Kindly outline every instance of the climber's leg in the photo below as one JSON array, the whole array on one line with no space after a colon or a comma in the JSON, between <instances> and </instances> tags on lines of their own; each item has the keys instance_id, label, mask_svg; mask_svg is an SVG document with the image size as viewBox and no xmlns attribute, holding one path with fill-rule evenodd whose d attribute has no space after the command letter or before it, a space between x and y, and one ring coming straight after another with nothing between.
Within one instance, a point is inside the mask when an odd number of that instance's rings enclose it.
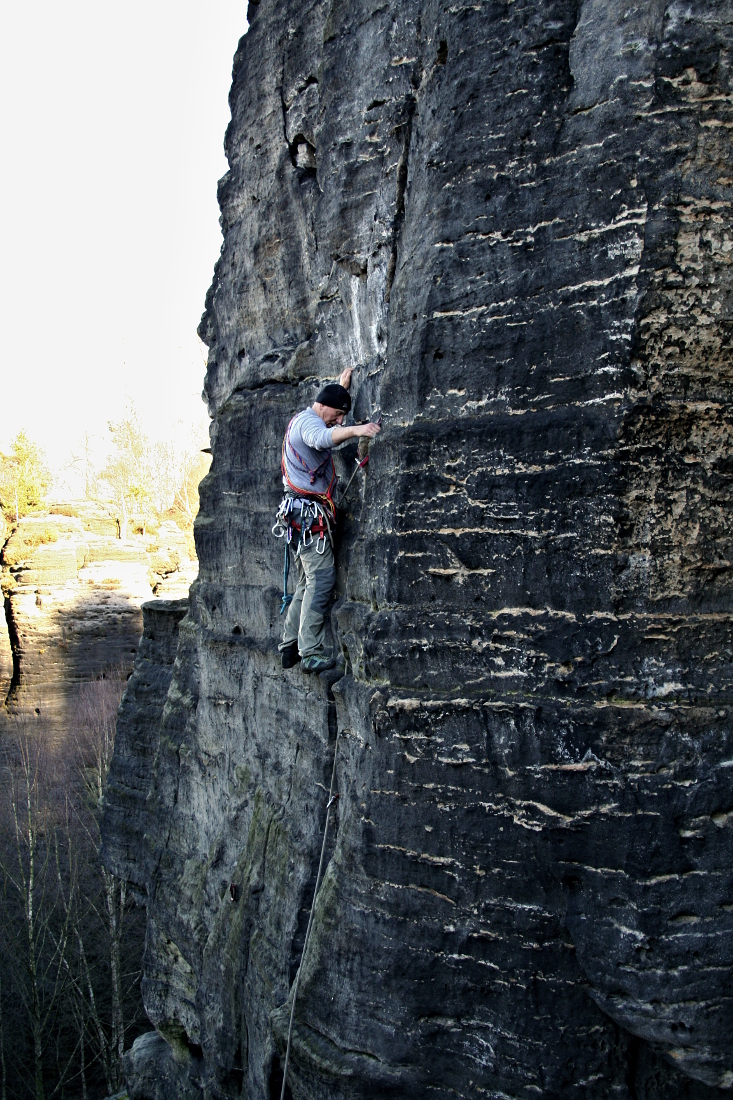
<instances>
[{"instance_id":1,"label":"climber's leg","mask_svg":"<svg viewBox=\"0 0 733 1100\"><path fill-rule=\"evenodd\" d=\"M330 543L326 537L323 555L319 554L317 548L319 544L317 538L306 548L301 548L299 559L305 574L305 587L300 608L300 621L298 633L298 648L302 658L325 655L325 615L335 582L335 566L333 552Z\"/></svg>"}]
</instances>

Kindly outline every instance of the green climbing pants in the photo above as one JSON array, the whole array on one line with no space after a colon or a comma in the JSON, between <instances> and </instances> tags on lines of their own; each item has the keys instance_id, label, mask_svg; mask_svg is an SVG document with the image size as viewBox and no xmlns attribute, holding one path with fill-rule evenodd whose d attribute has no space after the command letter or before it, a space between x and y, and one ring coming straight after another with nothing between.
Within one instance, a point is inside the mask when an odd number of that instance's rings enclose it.
<instances>
[{"instance_id":1,"label":"green climbing pants","mask_svg":"<svg viewBox=\"0 0 733 1100\"><path fill-rule=\"evenodd\" d=\"M318 539L314 538L308 547L300 549L295 558L298 579L296 589L286 616L282 641L279 646L280 651L297 640L301 658L325 654L325 614L335 583L335 566L333 553L329 540L325 538L325 546L323 554L317 552Z\"/></svg>"}]
</instances>

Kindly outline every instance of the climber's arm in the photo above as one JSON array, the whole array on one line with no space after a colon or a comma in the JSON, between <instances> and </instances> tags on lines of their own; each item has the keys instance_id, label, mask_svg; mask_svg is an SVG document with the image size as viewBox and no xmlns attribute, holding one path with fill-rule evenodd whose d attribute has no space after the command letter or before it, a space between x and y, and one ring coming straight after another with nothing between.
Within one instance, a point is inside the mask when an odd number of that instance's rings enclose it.
<instances>
[{"instance_id":1,"label":"climber's arm","mask_svg":"<svg viewBox=\"0 0 733 1100\"><path fill-rule=\"evenodd\" d=\"M358 424L347 426L337 426L332 429L332 442L335 447L350 438L363 437L373 438L381 429L378 424L372 422L364 424Z\"/></svg>"}]
</instances>

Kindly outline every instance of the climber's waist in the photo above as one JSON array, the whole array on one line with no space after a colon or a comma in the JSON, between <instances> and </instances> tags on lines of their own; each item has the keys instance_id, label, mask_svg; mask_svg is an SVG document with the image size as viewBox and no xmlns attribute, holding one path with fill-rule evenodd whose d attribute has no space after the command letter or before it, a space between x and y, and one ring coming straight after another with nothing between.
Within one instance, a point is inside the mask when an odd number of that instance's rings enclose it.
<instances>
[{"instance_id":1,"label":"climber's waist","mask_svg":"<svg viewBox=\"0 0 733 1100\"><path fill-rule=\"evenodd\" d=\"M305 525L306 529L315 534L328 533L328 527L323 518L319 517L318 519L309 524ZM288 524L294 531L299 532L303 529L303 525L295 519L291 519Z\"/></svg>"},{"instance_id":2,"label":"climber's waist","mask_svg":"<svg viewBox=\"0 0 733 1100\"><path fill-rule=\"evenodd\" d=\"M277 514L273 532L276 537L286 537L290 543L294 533L300 538L301 543L305 546L309 545L315 535L319 540L331 539L333 523L321 502L288 495L282 502Z\"/></svg>"}]
</instances>

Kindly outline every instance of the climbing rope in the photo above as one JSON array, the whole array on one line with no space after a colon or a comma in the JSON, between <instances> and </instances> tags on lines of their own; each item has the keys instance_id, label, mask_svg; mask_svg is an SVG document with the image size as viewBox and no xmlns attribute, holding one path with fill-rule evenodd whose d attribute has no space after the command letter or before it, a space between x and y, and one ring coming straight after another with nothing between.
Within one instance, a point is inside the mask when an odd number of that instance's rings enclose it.
<instances>
[{"instance_id":1,"label":"climbing rope","mask_svg":"<svg viewBox=\"0 0 733 1100\"><path fill-rule=\"evenodd\" d=\"M339 798L338 794L334 794L335 773L339 734L337 733L329 794L326 812L326 818L319 864L313 898L300 961L294 982L292 1002L287 1039L286 1052L283 1074L283 1080L280 1100L284 1100L287 1081L287 1076L293 1024L300 976L308 945L313 921L326 848L331 808Z\"/></svg>"},{"instance_id":2,"label":"climbing rope","mask_svg":"<svg viewBox=\"0 0 733 1100\"><path fill-rule=\"evenodd\" d=\"M357 465L345 487L341 495L338 505L340 507L342 506L348 491L359 469L363 468L369 461L369 454L367 453L365 457L360 461L358 458L356 459Z\"/></svg>"},{"instance_id":3,"label":"climbing rope","mask_svg":"<svg viewBox=\"0 0 733 1100\"><path fill-rule=\"evenodd\" d=\"M282 602L279 615L283 615L286 609L293 599L293 594L288 594L288 580L290 559L289 556L289 544L287 539L285 543L284 554L283 583L283 593Z\"/></svg>"}]
</instances>

